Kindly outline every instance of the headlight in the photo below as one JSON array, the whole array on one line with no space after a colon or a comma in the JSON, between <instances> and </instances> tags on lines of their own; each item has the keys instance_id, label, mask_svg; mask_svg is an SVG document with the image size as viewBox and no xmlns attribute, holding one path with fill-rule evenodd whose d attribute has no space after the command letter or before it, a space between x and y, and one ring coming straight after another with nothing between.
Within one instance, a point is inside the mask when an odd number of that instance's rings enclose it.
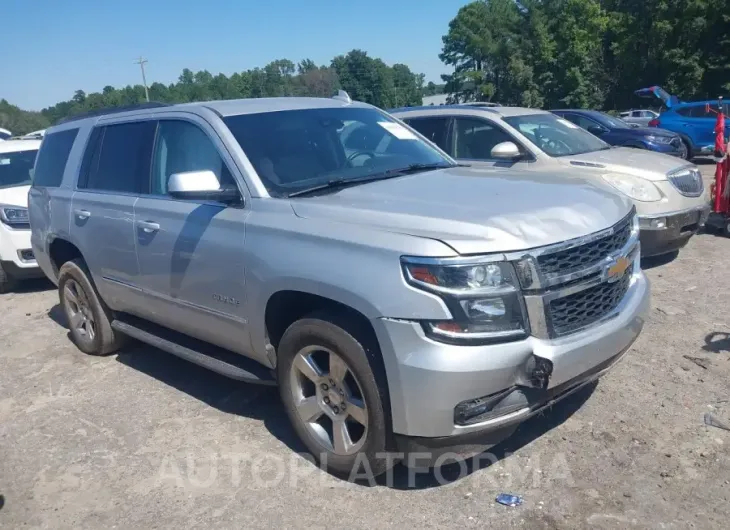
<instances>
[{"instance_id":1,"label":"headlight","mask_svg":"<svg viewBox=\"0 0 730 530\"><path fill-rule=\"evenodd\" d=\"M455 260L403 257L402 262L405 279L411 286L440 295L453 315L453 320L423 322L424 329L431 338L445 342L466 343L514 340L525 337L528 331L527 321L524 315L523 304L513 266L507 262L466 262L462 259Z\"/></svg>"},{"instance_id":2,"label":"headlight","mask_svg":"<svg viewBox=\"0 0 730 530\"><path fill-rule=\"evenodd\" d=\"M4 206L0 205L0 222L11 227L15 227L28 225L29 221L28 210L25 208L10 206Z\"/></svg>"},{"instance_id":3,"label":"headlight","mask_svg":"<svg viewBox=\"0 0 730 530\"><path fill-rule=\"evenodd\" d=\"M604 180L618 190L632 199L644 202L653 202L661 200L662 196L657 187L651 181L625 174L610 173L603 175Z\"/></svg>"},{"instance_id":4,"label":"headlight","mask_svg":"<svg viewBox=\"0 0 730 530\"><path fill-rule=\"evenodd\" d=\"M650 142L660 144L669 144L673 141L673 137L669 136L663 136L649 135L645 138Z\"/></svg>"}]
</instances>

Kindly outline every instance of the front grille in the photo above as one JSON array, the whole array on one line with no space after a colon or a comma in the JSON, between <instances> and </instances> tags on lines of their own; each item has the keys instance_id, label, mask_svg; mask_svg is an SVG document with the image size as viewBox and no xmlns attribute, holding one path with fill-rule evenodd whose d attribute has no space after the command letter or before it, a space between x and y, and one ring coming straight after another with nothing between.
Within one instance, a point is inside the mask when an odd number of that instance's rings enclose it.
<instances>
[{"instance_id":1,"label":"front grille","mask_svg":"<svg viewBox=\"0 0 730 530\"><path fill-rule=\"evenodd\" d=\"M596 264L608 256L624 247L630 238L631 230L632 216L630 215L615 225L612 233L594 241L556 252L542 255L537 258L539 268L544 274L553 276L566 274L577 270L584 269Z\"/></svg>"},{"instance_id":2,"label":"front grille","mask_svg":"<svg viewBox=\"0 0 730 530\"><path fill-rule=\"evenodd\" d=\"M619 304L628 290L633 272L633 266L630 266L618 281L611 283L605 282L577 293L553 300L549 304L548 309L549 317L554 334L558 336L569 334L591 325L611 313Z\"/></svg>"},{"instance_id":3,"label":"front grille","mask_svg":"<svg viewBox=\"0 0 730 530\"><path fill-rule=\"evenodd\" d=\"M702 177L699 171L691 170L689 172L685 172L675 175L669 175L668 179L681 194L687 196L700 196L704 190L704 187Z\"/></svg>"}]
</instances>

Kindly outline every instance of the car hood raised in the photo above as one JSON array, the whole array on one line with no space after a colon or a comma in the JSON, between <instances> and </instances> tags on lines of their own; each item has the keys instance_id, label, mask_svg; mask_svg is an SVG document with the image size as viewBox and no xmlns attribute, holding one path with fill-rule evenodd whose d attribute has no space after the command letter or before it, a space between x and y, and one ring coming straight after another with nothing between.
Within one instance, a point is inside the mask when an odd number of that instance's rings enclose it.
<instances>
[{"instance_id":1,"label":"car hood raised","mask_svg":"<svg viewBox=\"0 0 730 530\"><path fill-rule=\"evenodd\" d=\"M577 155L555 158L563 164L587 170L593 170L603 173L613 172L632 175L653 181L666 180L667 173L685 167L694 167L693 164L679 158L650 151L626 147L618 147L610 149Z\"/></svg>"},{"instance_id":2,"label":"car hood raised","mask_svg":"<svg viewBox=\"0 0 730 530\"><path fill-rule=\"evenodd\" d=\"M26 185L22 186L17 186L6 188L0 188L0 204L12 206L17 206L27 208L28 204L28 193L30 189L30 185Z\"/></svg>"},{"instance_id":3,"label":"car hood raised","mask_svg":"<svg viewBox=\"0 0 730 530\"><path fill-rule=\"evenodd\" d=\"M316 197L301 197L290 200L296 215L304 218L367 226L374 229L435 239L444 242L461 254L517 251L547 245L586 235L606 228L617 222L631 210L631 202L606 188L578 177L561 177L514 170L481 170L459 167L422 173L359 185L330 194Z\"/></svg>"}]
</instances>

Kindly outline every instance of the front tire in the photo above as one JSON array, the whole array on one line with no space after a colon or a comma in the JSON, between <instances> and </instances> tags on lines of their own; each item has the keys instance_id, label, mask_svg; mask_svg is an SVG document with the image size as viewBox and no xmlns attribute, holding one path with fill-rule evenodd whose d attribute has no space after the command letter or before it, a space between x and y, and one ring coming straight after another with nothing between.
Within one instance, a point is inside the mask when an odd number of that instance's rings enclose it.
<instances>
[{"instance_id":1,"label":"front tire","mask_svg":"<svg viewBox=\"0 0 730 530\"><path fill-rule=\"evenodd\" d=\"M58 285L60 302L68 321L71 338L75 345L83 352L92 355L106 355L119 349L123 341L123 336L112 329L111 323L113 319L112 312L100 298L94 286L89 272L83 259L76 259L63 264L59 272L59 278Z\"/></svg>"},{"instance_id":2,"label":"front tire","mask_svg":"<svg viewBox=\"0 0 730 530\"><path fill-rule=\"evenodd\" d=\"M681 158L688 161L691 161L693 157L692 154L692 150L691 146L687 140L681 137L681 141L685 148L685 150Z\"/></svg>"},{"instance_id":3,"label":"front tire","mask_svg":"<svg viewBox=\"0 0 730 530\"><path fill-rule=\"evenodd\" d=\"M378 355L377 346L370 343L365 334L354 331L354 327L321 314L295 321L285 332L278 347L278 374L280 393L287 414L297 434L317 462L331 473L340 476L366 473L377 477L394 464L386 456L391 436L390 427L386 417L387 391L379 385L368 356Z\"/></svg>"},{"instance_id":4,"label":"front tire","mask_svg":"<svg viewBox=\"0 0 730 530\"><path fill-rule=\"evenodd\" d=\"M0 263L0 295L8 292L14 287L16 282L4 269Z\"/></svg>"}]
</instances>

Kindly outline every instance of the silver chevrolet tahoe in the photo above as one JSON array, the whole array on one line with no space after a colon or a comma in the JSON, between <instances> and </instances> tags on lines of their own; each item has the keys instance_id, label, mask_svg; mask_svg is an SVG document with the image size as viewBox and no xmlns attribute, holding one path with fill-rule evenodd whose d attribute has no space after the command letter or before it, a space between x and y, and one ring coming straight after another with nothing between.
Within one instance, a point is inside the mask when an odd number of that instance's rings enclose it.
<instances>
[{"instance_id":1,"label":"silver chevrolet tahoe","mask_svg":"<svg viewBox=\"0 0 730 530\"><path fill-rule=\"evenodd\" d=\"M86 354L110 354L129 336L239 381L278 385L284 408L298 436L319 462L336 474L349 473L366 458L373 475L385 471L400 455L478 445L486 448L509 436L521 422L602 375L626 352L642 330L649 301L649 285L640 268L637 219L631 202L599 184L580 179L462 167L418 133L380 110L340 94L332 99L274 98L172 105L152 104L76 117L46 131L28 200L33 249L39 265L56 284L74 343Z\"/></svg>"}]
</instances>

